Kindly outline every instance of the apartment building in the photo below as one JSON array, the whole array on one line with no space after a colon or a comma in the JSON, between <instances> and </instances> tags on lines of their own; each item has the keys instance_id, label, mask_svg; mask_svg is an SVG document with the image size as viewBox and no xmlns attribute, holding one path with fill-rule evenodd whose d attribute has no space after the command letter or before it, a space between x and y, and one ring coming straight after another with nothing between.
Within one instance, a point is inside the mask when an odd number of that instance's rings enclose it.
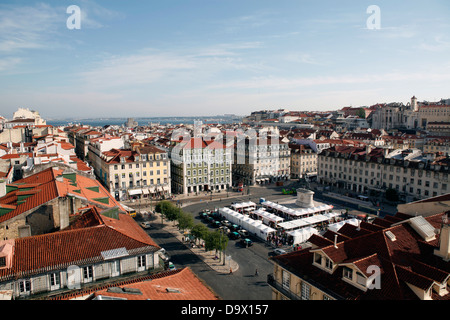
<instances>
[{"instance_id":1,"label":"apartment building","mask_svg":"<svg viewBox=\"0 0 450 320\"><path fill-rule=\"evenodd\" d=\"M449 189L449 157L444 157L429 159L423 158L420 150L415 149L390 151L386 149L369 147L363 148L355 147L337 146L326 150L318 155L318 178L320 182L362 194L370 194L370 192L384 192L388 189L396 189L401 199L407 201L418 200L447 193Z\"/></svg>"},{"instance_id":2,"label":"apartment building","mask_svg":"<svg viewBox=\"0 0 450 320\"><path fill-rule=\"evenodd\" d=\"M418 111L420 115L421 119L425 119L427 124L434 122L442 122L449 123L450 121L450 105L441 103L437 104L438 103L432 103L434 104L421 105L419 106Z\"/></svg>"},{"instance_id":3,"label":"apartment building","mask_svg":"<svg viewBox=\"0 0 450 320\"><path fill-rule=\"evenodd\" d=\"M311 247L270 258L274 265L274 272L268 276L268 283L272 290L272 300L436 300L449 300L450 271L450 243L449 238L450 228L446 212L427 217L398 214L383 219L377 218L371 223L361 221L359 225L344 224L337 232L328 230L323 236L317 234L310 237Z\"/></svg>"},{"instance_id":4,"label":"apartment building","mask_svg":"<svg viewBox=\"0 0 450 320\"><path fill-rule=\"evenodd\" d=\"M167 152L154 146L133 146L133 149L114 149L102 152L99 159L93 160L94 168L95 173L99 179L116 199L123 200L134 198L166 198L171 196L171 180L170 175L171 165Z\"/></svg>"},{"instance_id":5,"label":"apartment building","mask_svg":"<svg viewBox=\"0 0 450 320\"><path fill-rule=\"evenodd\" d=\"M232 165L232 148L226 146L219 141L207 140L201 137L195 137L186 142L180 142L171 149L172 168L171 172L173 192L181 194L193 194L201 192L209 192L227 190L231 187L232 179L231 173Z\"/></svg>"},{"instance_id":6,"label":"apartment building","mask_svg":"<svg viewBox=\"0 0 450 320\"><path fill-rule=\"evenodd\" d=\"M82 161L88 160L88 152L89 148L90 140L100 137L103 135L102 133L90 128L90 127L83 126L81 127L76 127L69 130L67 135L71 144L74 145L76 154Z\"/></svg>"},{"instance_id":7,"label":"apartment building","mask_svg":"<svg viewBox=\"0 0 450 320\"><path fill-rule=\"evenodd\" d=\"M233 169L233 184L242 183L246 185L265 184L290 179L290 169L291 157L288 143L283 142L279 137L265 137L259 136L253 137L238 138L235 143Z\"/></svg>"},{"instance_id":8,"label":"apartment building","mask_svg":"<svg viewBox=\"0 0 450 320\"><path fill-rule=\"evenodd\" d=\"M290 153L291 157L290 168L290 172L291 178L309 178L317 176L317 153L308 145L289 144Z\"/></svg>"},{"instance_id":9,"label":"apartment building","mask_svg":"<svg viewBox=\"0 0 450 320\"><path fill-rule=\"evenodd\" d=\"M450 137L449 139L443 138L437 138L430 140L424 144L423 149L424 153L435 153L439 152L445 155L450 155Z\"/></svg>"}]
</instances>

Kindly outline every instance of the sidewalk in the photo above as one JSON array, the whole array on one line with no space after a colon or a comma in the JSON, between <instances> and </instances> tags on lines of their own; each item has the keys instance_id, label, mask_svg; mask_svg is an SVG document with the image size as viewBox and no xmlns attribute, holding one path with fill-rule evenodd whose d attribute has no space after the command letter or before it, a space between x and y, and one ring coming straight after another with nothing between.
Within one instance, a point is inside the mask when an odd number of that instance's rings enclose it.
<instances>
[{"instance_id":1,"label":"sidewalk","mask_svg":"<svg viewBox=\"0 0 450 320\"><path fill-rule=\"evenodd\" d=\"M221 273L230 273L230 268L234 273L239 267L238 263L231 259L225 262L225 265L223 265L223 254L221 259L215 259L215 250L206 252L203 247L196 247L192 248L187 244L183 240L184 237L180 230L177 229L176 223L168 221L164 221L164 225L161 229L170 233L174 236L195 254L215 271ZM160 213L155 213L156 221L161 221L161 217Z\"/></svg>"}]
</instances>

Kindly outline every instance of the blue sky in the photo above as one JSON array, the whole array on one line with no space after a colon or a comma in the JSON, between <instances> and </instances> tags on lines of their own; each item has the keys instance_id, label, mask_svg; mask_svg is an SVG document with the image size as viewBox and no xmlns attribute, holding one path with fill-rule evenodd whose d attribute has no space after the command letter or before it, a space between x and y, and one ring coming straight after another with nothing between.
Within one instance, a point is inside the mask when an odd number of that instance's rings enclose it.
<instances>
[{"instance_id":1,"label":"blue sky","mask_svg":"<svg viewBox=\"0 0 450 320\"><path fill-rule=\"evenodd\" d=\"M450 3L446 1L329 1L283 0L277 1L257 0L174 0L144 1L140 0L54 1L15 1L3 0L0 5L0 115L10 119L17 108L24 107L39 111L44 118L81 117L195 116L231 113L246 115L255 110L282 108L293 110L335 110L347 106L362 106L385 102L408 102L414 94L421 100L432 101L450 97ZM69 30L65 24L69 16L65 11L69 5L77 5L81 10L81 30ZM380 29L368 30L366 22L372 15L366 11L371 4L380 7Z\"/></svg>"}]
</instances>

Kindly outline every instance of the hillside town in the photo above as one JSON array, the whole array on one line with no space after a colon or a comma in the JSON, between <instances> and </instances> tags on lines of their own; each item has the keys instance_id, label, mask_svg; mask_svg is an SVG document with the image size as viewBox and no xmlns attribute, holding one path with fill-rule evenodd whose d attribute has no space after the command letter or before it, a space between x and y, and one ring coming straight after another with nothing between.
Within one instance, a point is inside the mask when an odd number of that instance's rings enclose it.
<instances>
[{"instance_id":1,"label":"hillside town","mask_svg":"<svg viewBox=\"0 0 450 320\"><path fill-rule=\"evenodd\" d=\"M329 112L298 111L285 108L255 111L230 123L210 123L196 120L192 123L139 125L132 117L121 125L90 126L82 123L53 126L36 111L21 107L12 115L0 116L0 299L103 300L222 300L450 300L450 226L448 219L450 200L450 99L429 102L413 97L406 104L394 102L358 107L345 107ZM209 247L207 238L195 235L199 224L227 238L222 247ZM168 212L175 207L179 215L171 219ZM202 257L196 263L186 255ZM171 243L161 233L174 238Z\"/></svg>"}]
</instances>

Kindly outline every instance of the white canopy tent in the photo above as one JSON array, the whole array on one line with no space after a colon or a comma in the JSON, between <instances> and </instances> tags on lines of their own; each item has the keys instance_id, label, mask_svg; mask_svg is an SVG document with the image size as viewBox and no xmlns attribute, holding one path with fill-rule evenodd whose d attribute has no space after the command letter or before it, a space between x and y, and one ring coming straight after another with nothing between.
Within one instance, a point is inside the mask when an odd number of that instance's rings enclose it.
<instances>
[{"instance_id":1,"label":"white canopy tent","mask_svg":"<svg viewBox=\"0 0 450 320\"><path fill-rule=\"evenodd\" d=\"M309 225L310 224L306 222L302 219L298 219L296 220L292 220L288 221L278 224L278 226L282 228L286 231L289 230L293 230L305 227Z\"/></svg>"},{"instance_id":2,"label":"white canopy tent","mask_svg":"<svg viewBox=\"0 0 450 320\"><path fill-rule=\"evenodd\" d=\"M262 224L263 225L259 225L257 229L258 231L256 235L260 238L264 240L266 240L268 236L272 233L276 232L276 230L266 225Z\"/></svg>"},{"instance_id":3,"label":"white canopy tent","mask_svg":"<svg viewBox=\"0 0 450 320\"><path fill-rule=\"evenodd\" d=\"M318 230L312 227L306 227L304 228L287 232L287 234L293 238L293 244L298 244L306 242L313 234L319 234Z\"/></svg>"},{"instance_id":4,"label":"white canopy tent","mask_svg":"<svg viewBox=\"0 0 450 320\"><path fill-rule=\"evenodd\" d=\"M338 232L340 228L341 228L347 223L351 224L358 227L361 221L355 218L351 218L353 219L350 219L331 224L328 226L328 229L335 232Z\"/></svg>"},{"instance_id":5,"label":"white canopy tent","mask_svg":"<svg viewBox=\"0 0 450 320\"><path fill-rule=\"evenodd\" d=\"M256 203L255 203L251 201L247 201L249 202L236 203L231 205L231 208L234 210L247 210L245 209L255 210L256 208Z\"/></svg>"},{"instance_id":6,"label":"white canopy tent","mask_svg":"<svg viewBox=\"0 0 450 320\"><path fill-rule=\"evenodd\" d=\"M254 214L261 218L264 224L269 225L270 222L274 223L276 225L279 223L283 222L284 220L283 218L276 215L268 212L263 209L259 209L256 211L252 213Z\"/></svg>"},{"instance_id":7,"label":"white canopy tent","mask_svg":"<svg viewBox=\"0 0 450 320\"><path fill-rule=\"evenodd\" d=\"M268 235L276 230L270 227L265 225L261 220L256 220L252 219L245 215L239 213L229 208L223 207L225 208L219 208L219 213L223 216L229 221L233 223L241 226L242 228L266 241Z\"/></svg>"},{"instance_id":8,"label":"white canopy tent","mask_svg":"<svg viewBox=\"0 0 450 320\"><path fill-rule=\"evenodd\" d=\"M299 208L297 209L289 208L285 206L269 201L264 201L261 205L284 213L285 214L289 215L295 218L297 218L301 216L309 215L321 212L324 212L333 208L333 206L329 205L322 205L317 207L309 208Z\"/></svg>"}]
</instances>

